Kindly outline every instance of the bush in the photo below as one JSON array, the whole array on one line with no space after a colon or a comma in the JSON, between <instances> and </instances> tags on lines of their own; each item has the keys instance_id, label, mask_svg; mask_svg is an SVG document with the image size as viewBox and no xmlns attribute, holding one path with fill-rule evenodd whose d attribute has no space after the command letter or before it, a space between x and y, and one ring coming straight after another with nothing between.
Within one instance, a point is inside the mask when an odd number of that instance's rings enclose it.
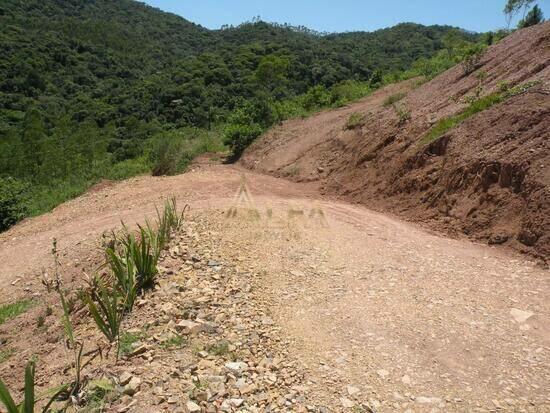
<instances>
[{"instance_id":1,"label":"bush","mask_svg":"<svg viewBox=\"0 0 550 413\"><path fill-rule=\"evenodd\" d=\"M350 114L350 116L346 124L346 129L349 130L357 128L363 126L365 122L365 115L361 113L357 112Z\"/></svg>"},{"instance_id":2,"label":"bush","mask_svg":"<svg viewBox=\"0 0 550 413\"><path fill-rule=\"evenodd\" d=\"M15 224L26 216L27 216L29 212L27 195L28 191L28 185L10 177L6 178L0 178L0 231L4 231Z\"/></svg>"},{"instance_id":3,"label":"bush","mask_svg":"<svg viewBox=\"0 0 550 413\"><path fill-rule=\"evenodd\" d=\"M230 147L233 159L238 159L249 145L263 133L263 129L260 125L254 124L249 125L237 124L230 124L225 128L224 135L224 143Z\"/></svg>"},{"instance_id":4,"label":"bush","mask_svg":"<svg viewBox=\"0 0 550 413\"><path fill-rule=\"evenodd\" d=\"M394 104L402 100L406 95L407 94L402 92L390 96L384 101L383 106L386 107L392 106Z\"/></svg>"},{"instance_id":5,"label":"bush","mask_svg":"<svg viewBox=\"0 0 550 413\"><path fill-rule=\"evenodd\" d=\"M317 85L309 89L307 93L303 97L302 103L304 108L307 110L313 110L322 108L330 106L332 102L332 96L329 90L327 90L325 86L321 85Z\"/></svg>"}]
</instances>

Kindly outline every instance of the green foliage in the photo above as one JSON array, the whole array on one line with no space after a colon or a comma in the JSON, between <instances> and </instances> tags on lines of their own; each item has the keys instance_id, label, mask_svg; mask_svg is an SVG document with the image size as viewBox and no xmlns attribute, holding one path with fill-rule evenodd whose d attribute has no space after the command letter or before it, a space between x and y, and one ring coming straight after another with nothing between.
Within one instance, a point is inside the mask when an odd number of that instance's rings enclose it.
<instances>
[{"instance_id":1,"label":"green foliage","mask_svg":"<svg viewBox=\"0 0 550 413\"><path fill-rule=\"evenodd\" d=\"M383 107L387 107L391 106L400 101L406 97L406 93L402 92L399 93L389 96L383 103Z\"/></svg>"},{"instance_id":2,"label":"green foliage","mask_svg":"<svg viewBox=\"0 0 550 413\"><path fill-rule=\"evenodd\" d=\"M34 304L32 300L28 299L23 299L10 304L0 306L0 325L4 324L8 320L12 319L25 312Z\"/></svg>"},{"instance_id":3,"label":"green foliage","mask_svg":"<svg viewBox=\"0 0 550 413\"><path fill-rule=\"evenodd\" d=\"M8 348L9 349L1 350L0 351L0 364L8 360L15 352L15 350Z\"/></svg>"},{"instance_id":4,"label":"green foliage","mask_svg":"<svg viewBox=\"0 0 550 413\"><path fill-rule=\"evenodd\" d=\"M518 24L519 29L525 28L536 25L544 21L544 15L542 11L538 5L535 5L527 14Z\"/></svg>"},{"instance_id":5,"label":"green foliage","mask_svg":"<svg viewBox=\"0 0 550 413\"><path fill-rule=\"evenodd\" d=\"M143 334L139 333L136 334L134 333L125 332L120 335L119 344L119 351L122 356L127 355L131 353L134 349L134 344L139 341L143 338Z\"/></svg>"},{"instance_id":6,"label":"green foliage","mask_svg":"<svg viewBox=\"0 0 550 413\"><path fill-rule=\"evenodd\" d=\"M456 115L445 118L436 123L432 128L420 141L421 144L428 144L438 139L442 136L449 130L457 126L467 119L476 114L502 102L511 97L524 93L541 84L541 81L531 81L516 86L512 88L507 84L503 84L499 85L499 91L481 98L474 100L467 108Z\"/></svg>"},{"instance_id":7,"label":"green foliage","mask_svg":"<svg viewBox=\"0 0 550 413\"><path fill-rule=\"evenodd\" d=\"M468 108L456 115L440 120L420 141L421 144L428 144L436 140L445 134L449 130L457 126L465 120L477 113L487 109L492 106L499 103L503 100L503 95L499 93L495 93L480 99L470 104Z\"/></svg>"},{"instance_id":8,"label":"green foliage","mask_svg":"<svg viewBox=\"0 0 550 413\"><path fill-rule=\"evenodd\" d=\"M95 323L98 328L103 334L109 342L113 343L118 339L120 331L120 326L122 321L124 308L120 305L118 292L114 289L108 288L100 278L96 278L94 285L93 293L84 292L81 296L82 301L86 304Z\"/></svg>"},{"instance_id":9,"label":"green foliage","mask_svg":"<svg viewBox=\"0 0 550 413\"><path fill-rule=\"evenodd\" d=\"M355 112L351 114L346 123L346 130L350 130L363 126L366 118L364 114L357 112Z\"/></svg>"},{"instance_id":10,"label":"green foliage","mask_svg":"<svg viewBox=\"0 0 550 413\"><path fill-rule=\"evenodd\" d=\"M115 238L114 246L106 248L107 262L115 278L115 287L113 294L119 295L123 298L122 307L127 311L131 311L138 293L142 290L152 288L158 273L157 264L162 251L170 240L172 232L180 228L183 222L185 209L180 213L178 213L176 200L173 198L166 201L162 212L157 210L157 219L154 226L148 222L145 226L139 226L137 235L124 227L123 235Z\"/></svg>"},{"instance_id":11,"label":"green foliage","mask_svg":"<svg viewBox=\"0 0 550 413\"><path fill-rule=\"evenodd\" d=\"M156 174L171 174L183 171L195 155L214 149L223 151L222 138L231 146L235 155L240 154L246 145L272 124L293 116L302 116L322 108L341 105L366 95L370 88L381 85L386 73L403 73L419 58L430 59L442 49L445 33L457 30L449 27L404 24L371 33L320 34L303 28L257 21L221 30L210 31L178 17L130 0L84 2L62 2L51 0L4 0L0 9L0 133L0 175L31 183L27 214L34 215L50 210L58 204L81 193L101 179L121 179L151 170ZM248 100L262 114L250 122L237 118ZM471 41L479 37L460 30L460 36ZM216 129L224 133L214 137Z\"/></svg>"},{"instance_id":12,"label":"green foliage","mask_svg":"<svg viewBox=\"0 0 550 413\"><path fill-rule=\"evenodd\" d=\"M169 338L165 341L161 343L161 347L165 349L169 349L180 348L184 345L185 341L184 337L180 335L176 334L174 334Z\"/></svg>"},{"instance_id":13,"label":"green foliage","mask_svg":"<svg viewBox=\"0 0 550 413\"><path fill-rule=\"evenodd\" d=\"M19 405L16 404L12 395L2 380L0 378L0 401L7 410L7 413L35 413L35 404L46 396L35 396L35 364L31 360L27 365L25 371L24 397L23 402ZM66 386L62 386L57 389L50 391L54 395L50 395L46 404L39 412L45 413L49 412L51 404L56 400L60 393L66 390Z\"/></svg>"},{"instance_id":14,"label":"green foliage","mask_svg":"<svg viewBox=\"0 0 550 413\"><path fill-rule=\"evenodd\" d=\"M16 223L28 214L28 197L29 185L10 177L4 178L0 177L0 231L3 231Z\"/></svg>"},{"instance_id":15,"label":"green foliage","mask_svg":"<svg viewBox=\"0 0 550 413\"><path fill-rule=\"evenodd\" d=\"M224 131L224 143L230 147L233 159L238 159L249 145L262 134L264 130L260 125L254 124L250 125L238 124L229 124Z\"/></svg>"}]
</instances>

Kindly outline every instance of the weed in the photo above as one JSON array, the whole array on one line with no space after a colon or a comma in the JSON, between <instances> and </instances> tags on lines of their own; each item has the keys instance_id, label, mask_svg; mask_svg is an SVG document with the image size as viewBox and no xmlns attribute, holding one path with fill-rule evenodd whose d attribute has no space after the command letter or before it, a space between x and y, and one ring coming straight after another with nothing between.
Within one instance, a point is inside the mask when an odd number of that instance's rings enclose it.
<instances>
[{"instance_id":1,"label":"weed","mask_svg":"<svg viewBox=\"0 0 550 413\"><path fill-rule=\"evenodd\" d=\"M43 327L45 323L45 316L43 315L39 315L37 319L37 328L39 329Z\"/></svg>"},{"instance_id":2,"label":"weed","mask_svg":"<svg viewBox=\"0 0 550 413\"><path fill-rule=\"evenodd\" d=\"M23 299L13 303L0 306L0 325L3 324L9 320L12 319L25 312L33 306L33 301L29 299Z\"/></svg>"},{"instance_id":3,"label":"weed","mask_svg":"<svg viewBox=\"0 0 550 413\"><path fill-rule=\"evenodd\" d=\"M406 106L395 103L393 106L395 111L398 116L399 121L398 124L401 125L405 124L407 122L411 119L411 114L409 110L408 110Z\"/></svg>"},{"instance_id":4,"label":"weed","mask_svg":"<svg viewBox=\"0 0 550 413\"><path fill-rule=\"evenodd\" d=\"M20 406L16 405L12 396L2 380L0 380L0 400L7 410L7 413L33 413L35 410L35 403L48 396L40 397L36 397L35 392L35 363L31 361L27 365L25 371L24 399ZM66 390L67 386L62 386L49 392L54 394L49 397L47 404L41 411L43 413L47 413L51 405L57 398L59 394Z\"/></svg>"},{"instance_id":5,"label":"weed","mask_svg":"<svg viewBox=\"0 0 550 413\"><path fill-rule=\"evenodd\" d=\"M365 115L358 112L354 112L349 117L345 127L348 130L350 130L363 126L365 123L366 118Z\"/></svg>"},{"instance_id":6,"label":"weed","mask_svg":"<svg viewBox=\"0 0 550 413\"><path fill-rule=\"evenodd\" d=\"M391 106L405 98L407 95L407 94L403 92L399 92L401 93L394 94L390 96L383 102L383 106L386 107L387 107Z\"/></svg>"},{"instance_id":7,"label":"weed","mask_svg":"<svg viewBox=\"0 0 550 413\"><path fill-rule=\"evenodd\" d=\"M160 346L165 349L169 349L180 348L184 345L185 341L184 337L180 335L174 335L164 342L162 342Z\"/></svg>"},{"instance_id":8,"label":"weed","mask_svg":"<svg viewBox=\"0 0 550 413\"><path fill-rule=\"evenodd\" d=\"M230 351L230 345L229 341L225 340L221 340L217 342L208 346L207 351L211 354L217 356L222 356L228 354Z\"/></svg>"},{"instance_id":9,"label":"weed","mask_svg":"<svg viewBox=\"0 0 550 413\"><path fill-rule=\"evenodd\" d=\"M104 405L108 402L114 401L118 395L115 387L112 381L104 378L105 379L94 380L89 382L84 408L79 411L86 413L98 412L103 411Z\"/></svg>"},{"instance_id":10,"label":"weed","mask_svg":"<svg viewBox=\"0 0 550 413\"><path fill-rule=\"evenodd\" d=\"M293 177L299 175L300 171L300 169L297 165L293 164L295 165L290 166L287 172L287 175Z\"/></svg>"},{"instance_id":11,"label":"weed","mask_svg":"<svg viewBox=\"0 0 550 413\"><path fill-rule=\"evenodd\" d=\"M144 337L144 334L140 332L138 333L132 333L126 332L121 334L119 340L119 353L122 355L127 355L131 353L134 349L134 344L139 341Z\"/></svg>"},{"instance_id":12,"label":"weed","mask_svg":"<svg viewBox=\"0 0 550 413\"><path fill-rule=\"evenodd\" d=\"M8 348L4 350L0 350L0 363L2 363L8 360L15 352L15 350L10 348Z\"/></svg>"}]
</instances>

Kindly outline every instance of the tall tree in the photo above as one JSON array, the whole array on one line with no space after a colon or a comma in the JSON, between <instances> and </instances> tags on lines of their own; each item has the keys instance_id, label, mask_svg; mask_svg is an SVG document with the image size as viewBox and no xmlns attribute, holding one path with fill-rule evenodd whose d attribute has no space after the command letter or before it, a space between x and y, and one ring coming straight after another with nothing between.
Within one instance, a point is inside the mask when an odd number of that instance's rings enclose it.
<instances>
[{"instance_id":1,"label":"tall tree","mask_svg":"<svg viewBox=\"0 0 550 413\"><path fill-rule=\"evenodd\" d=\"M544 16L542 11L538 5L535 5L532 10L529 11L525 17L519 22L518 27L519 29L524 28L532 26L540 23L544 21Z\"/></svg>"},{"instance_id":2,"label":"tall tree","mask_svg":"<svg viewBox=\"0 0 550 413\"><path fill-rule=\"evenodd\" d=\"M506 16L507 22L508 29L509 28L512 20L523 7L524 12L522 17L525 18L528 7L536 0L507 0L504 10Z\"/></svg>"}]
</instances>

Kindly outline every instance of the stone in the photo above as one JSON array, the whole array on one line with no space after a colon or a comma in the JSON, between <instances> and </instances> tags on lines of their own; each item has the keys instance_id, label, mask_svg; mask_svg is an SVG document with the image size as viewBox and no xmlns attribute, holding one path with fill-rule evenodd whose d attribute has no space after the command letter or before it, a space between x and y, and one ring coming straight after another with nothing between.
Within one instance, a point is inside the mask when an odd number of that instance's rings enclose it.
<instances>
[{"instance_id":1,"label":"stone","mask_svg":"<svg viewBox=\"0 0 550 413\"><path fill-rule=\"evenodd\" d=\"M230 372L234 374L239 376L245 371L248 369L248 365L246 363L242 362L229 362L225 364L225 368Z\"/></svg>"},{"instance_id":2,"label":"stone","mask_svg":"<svg viewBox=\"0 0 550 413\"><path fill-rule=\"evenodd\" d=\"M436 397L432 397L418 396L415 401L418 403L423 404L437 404L441 403L442 399Z\"/></svg>"},{"instance_id":3,"label":"stone","mask_svg":"<svg viewBox=\"0 0 550 413\"><path fill-rule=\"evenodd\" d=\"M139 390L141 385L141 379L137 377L133 376L130 380L124 387L123 393L127 395L132 396L136 394Z\"/></svg>"},{"instance_id":4,"label":"stone","mask_svg":"<svg viewBox=\"0 0 550 413\"><path fill-rule=\"evenodd\" d=\"M183 320L176 324L176 330L181 333L184 334L193 335L197 334L201 332L201 326L200 324L190 320Z\"/></svg>"},{"instance_id":5,"label":"stone","mask_svg":"<svg viewBox=\"0 0 550 413\"><path fill-rule=\"evenodd\" d=\"M520 310L520 309L513 308L510 310L510 314L514 319L517 323L523 323L527 321L528 319L534 315L534 313L529 311Z\"/></svg>"},{"instance_id":6,"label":"stone","mask_svg":"<svg viewBox=\"0 0 550 413\"><path fill-rule=\"evenodd\" d=\"M201 412L201 408L199 405L192 401L188 401L185 406L185 409L187 413L197 413Z\"/></svg>"},{"instance_id":7,"label":"stone","mask_svg":"<svg viewBox=\"0 0 550 413\"><path fill-rule=\"evenodd\" d=\"M119 380L119 384L122 386L124 386L128 384L132 378L134 376L130 373L128 372L124 372L120 375Z\"/></svg>"},{"instance_id":8,"label":"stone","mask_svg":"<svg viewBox=\"0 0 550 413\"><path fill-rule=\"evenodd\" d=\"M346 388L347 392L349 396L353 396L359 393L360 393L360 389L354 386L350 385L349 384Z\"/></svg>"},{"instance_id":9,"label":"stone","mask_svg":"<svg viewBox=\"0 0 550 413\"><path fill-rule=\"evenodd\" d=\"M340 401L343 407L346 408L353 408L355 405L356 404L352 401L346 398L341 398Z\"/></svg>"}]
</instances>

